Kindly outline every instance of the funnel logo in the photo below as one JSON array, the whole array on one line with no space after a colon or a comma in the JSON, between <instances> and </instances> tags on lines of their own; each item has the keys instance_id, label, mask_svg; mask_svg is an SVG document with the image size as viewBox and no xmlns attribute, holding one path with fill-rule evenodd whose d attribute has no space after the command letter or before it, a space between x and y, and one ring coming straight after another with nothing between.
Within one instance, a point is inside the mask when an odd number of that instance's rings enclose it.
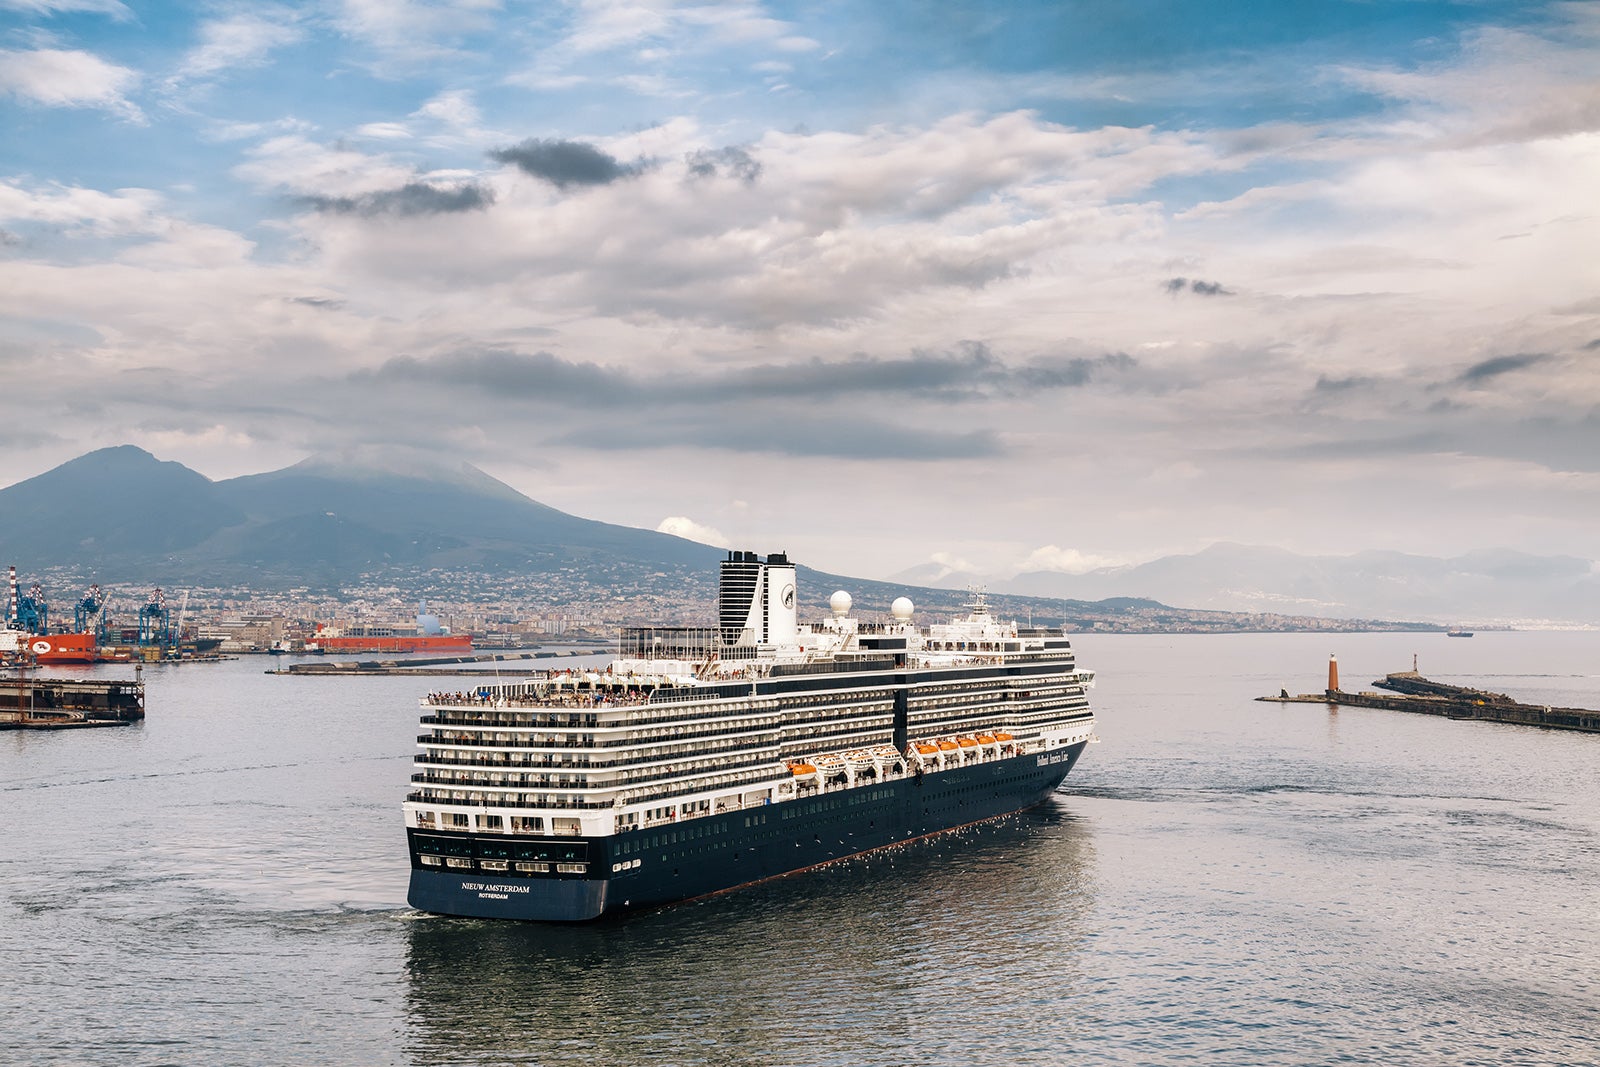
<instances>
[{"instance_id":1,"label":"funnel logo","mask_svg":"<svg viewBox=\"0 0 1600 1067\"><path fill-rule=\"evenodd\" d=\"M793 609L795 600L795 589L793 585L787 585L783 587L781 594L781 600L782 604L785 609Z\"/></svg>"},{"instance_id":2,"label":"funnel logo","mask_svg":"<svg viewBox=\"0 0 1600 1067\"><path fill-rule=\"evenodd\" d=\"M37 655L45 654L51 652L51 646L49 642L41 640L33 643L31 647L33 652Z\"/></svg>"}]
</instances>

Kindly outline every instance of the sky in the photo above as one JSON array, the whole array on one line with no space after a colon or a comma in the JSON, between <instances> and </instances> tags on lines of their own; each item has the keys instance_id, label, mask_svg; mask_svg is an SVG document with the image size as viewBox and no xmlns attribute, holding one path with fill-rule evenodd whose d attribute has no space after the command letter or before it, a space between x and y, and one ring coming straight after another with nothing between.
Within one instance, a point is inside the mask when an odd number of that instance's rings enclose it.
<instances>
[{"instance_id":1,"label":"sky","mask_svg":"<svg viewBox=\"0 0 1600 1067\"><path fill-rule=\"evenodd\" d=\"M318 458L432 456L471 463L540 501L579 515L790 556L821 569L876 578L930 562L995 575L1128 564L1228 540L1327 555L1383 548L1443 557L1495 546L1600 559L1600 3L1380 0L1302 2L734 3L355 0L282 4L0 0L0 485L28 478L94 448L131 442L218 480Z\"/></svg>"}]
</instances>

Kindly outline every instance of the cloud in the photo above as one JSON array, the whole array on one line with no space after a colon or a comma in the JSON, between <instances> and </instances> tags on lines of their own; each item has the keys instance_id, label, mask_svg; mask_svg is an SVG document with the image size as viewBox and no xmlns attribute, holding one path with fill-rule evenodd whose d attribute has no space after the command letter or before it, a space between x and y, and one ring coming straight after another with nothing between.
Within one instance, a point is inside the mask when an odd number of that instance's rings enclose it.
<instances>
[{"instance_id":1,"label":"cloud","mask_svg":"<svg viewBox=\"0 0 1600 1067\"><path fill-rule=\"evenodd\" d=\"M607 404L622 401L634 406L722 403L736 405L751 401L817 402L873 396L903 396L951 402L1086 386L1102 372L1123 372L1136 367L1136 361L1122 353L1095 357L1050 357L1009 364L994 356L986 346L968 341L947 352L918 351L901 358L880 358L859 354L847 359L816 359L650 375L593 363L564 360L546 351L529 354L493 349L452 353L426 361L407 356L392 357L374 371L357 372L359 379L425 382L432 385L479 389L498 397Z\"/></svg>"},{"instance_id":2,"label":"cloud","mask_svg":"<svg viewBox=\"0 0 1600 1067\"><path fill-rule=\"evenodd\" d=\"M355 198L401 188L416 181L415 169L383 155L369 155L342 145L329 146L317 143L298 133L271 138L248 151L249 160L235 167L233 174L264 188L279 188L308 197Z\"/></svg>"},{"instance_id":3,"label":"cloud","mask_svg":"<svg viewBox=\"0 0 1600 1067\"><path fill-rule=\"evenodd\" d=\"M103 14L111 17L116 21L127 21L133 17L132 12L119 0L0 0L0 7L36 16L47 16L76 13Z\"/></svg>"},{"instance_id":4,"label":"cloud","mask_svg":"<svg viewBox=\"0 0 1600 1067\"><path fill-rule=\"evenodd\" d=\"M112 238L154 234L166 224L161 213L162 197L151 190L124 189L112 194L90 189L52 185L42 188L29 188L16 181L0 180L0 220L33 222L55 228L73 237Z\"/></svg>"},{"instance_id":5,"label":"cloud","mask_svg":"<svg viewBox=\"0 0 1600 1067\"><path fill-rule=\"evenodd\" d=\"M601 434L591 424L557 435L549 442L559 446L608 451L698 448L745 454L760 454L852 460L870 464L894 459L919 463L962 460L992 460L1008 454L1000 435L991 430L951 431L845 417L824 412L750 412L725 410L717 420L685 424L681 418L653 419L635 415L625 422L608 424Z\"/></svg>"},{"instance_id":6,"label":"cloud","mask_svg":"<svg viewBox=\"0 0 1600 1067\"><path fill-rule=\"evenodd\" d=\"M403 217L485 210L494 202L493 190L474 184L465 184L444 188L420 182L412 182L395 189L378 191L355 197L302 196L298 201L320 212L368 217L391 215Z\"/></svg>"},{"instance_id":7,"label":"cloud","mask_svg":"<svg viewBox=\"0 0 1600 1067\"><path fill-rule=\"evenodd\" d=\"M306 31L298 24L299 14L284 8L260 7L248 12L206 22L199 27L200 43L185 56L177 72L167 82L169 88L177 88L186 82L207 81L235 70L262 66L272 51L299 42Z\"/></svg>"},{"instance_id":8,"label":"cloud","mask_svg":"<svg viewBox=\"0 0 1600 1067\"><path fill-rule=\"evenodd\" d=\"M1163 290L1175 295L1187 289L1201 296L1233 295L1231 290L1225 288L1220 283L1180 277L1173 277L1162 283Z\"/></svg>"},{"instance_id":9,"label":"cloud","mask_svg":"<svg viewBox=\"0 0 1600 1067\"><path fill-rule=\"evenodd\" d=\"M714 150L708 149L697 149L686 156L689 176L698 180L724 176L753 184L761 174L761 165L744 147L730 146Z\"/></svg>"},{"instance_id":10,"label":"cloud","mask_svg":"<svg viewBox=\"0 0 1600 1067\"><path fill-rule=\"evenodd\" d=\"M497 0L339 0L338 26L346 33L373 48L378 54L376 66L381 76L391 76L395 69L413 69L420 66L467 58L460 45L472 35L487 32L493 28L493 16L500 6Z\"/></svg>"},{"instance_id":11,"label":"cloud","mask_svg":"<svg viewBox=\"0 0 1600 1067\"><path fill-rule=\"evenodd\" d=\"M488 156L498 162L514 165L528 175L547 181L562 189L572 185L604 185L638 174L641 168L637 165L623 165L613 157L589 144L573 141L529 139L508 148L491 150Z\"/></svg>"},{"instance_id":12,"label":"cloud","mask_svg":"<svg viewBox=\"0 0 1600 1067\"><path fill-rule=\"evenodd\" d=\"M46 49L31 51L0 50L0 91L47 107L97 108L109 111L128 121L141 124L145 122L143 112L124 95L141 80L136 71L110 63L89 52Z\"/></svg>"},{"instance_id":13,"label":"cloud","mask_svg":"<svg viewBox=\"0 0 1600 1067\"><path fill-rule=\"evenodd\" d=\"M1084 553L1074 548L1061 548L1052 543L1033 550L1017 567L1019 573L1046 571L1069 574L1085 574L1100 569L1122 565L1125 561L1107 556Z\"/></svg>"},{"instance_id":14,"label":"cloud","mask_svg":"<svg viewBox=\"0 0 1600 1067\"><path fill-rule=\"evenodd\" d=\"M671 516L662 520L656 527L656 531L717 547L726 548L732 544L727 536L713 527L701 524L687 517L681 516Z\"/></svg>"},{"instance_id":15,"label":"cloud","mask_svg":"<svg viewBox=\"0 0 1600 1067\"><path fill-rule=\"evenodd\" d=\"M1474 387L1499 376L1532 367L1548 361L1550 357L1546 354L1518 354L1490 358L1474 364L1461 373L1457 380L1459 383Z\"/></svg>"}]
</instances>

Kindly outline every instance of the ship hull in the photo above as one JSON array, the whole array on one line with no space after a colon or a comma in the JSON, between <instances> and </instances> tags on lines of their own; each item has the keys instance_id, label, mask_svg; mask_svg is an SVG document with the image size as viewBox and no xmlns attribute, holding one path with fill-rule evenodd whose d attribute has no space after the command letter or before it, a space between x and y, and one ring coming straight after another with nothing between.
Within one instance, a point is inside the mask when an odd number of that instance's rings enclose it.
<instances>
[{"instance_id":1,"label":"ship hull","mask_svg":"<svg viewBox=\"0 0 1600 1067\"><path fill-rule=\"evenodd\" d=\"M657 906L712 894L1022 810L1046 800L1075 765L1087 741L1056 750L1020 756L658 826L602 838L543 839L408 829L413 867L407 901L418 910L448 915L562 922L584 921L624 910ZM544 859L552 873L527 875L483 868L482 863L513 865L523 857ZM457 866L441 870L423 865L423 854Z\"/></svg>"},{"instance_id":2,"label":"ship hull","mask_svg":"<svg viewBox=\"0 0 1600 1067\"><path fill-rule=\"evenodd\" d=\"M43 635L34 635L27 640L36 662L42 665L71 664L88 664L98 661L96 634L91 633L58 633Z\"/></svg>"},{"instance_id":3,"label":"ship hull","mask_svg":"<svg viewBox=\"0 0 1600 1067\"><path fill-rule=\"evenodd\" d=\"M473 651L471 635L420 635L414 636L374 637L364 636L342 637L329 637L317 636L308 642L308 647L313 644L326 653L382 652L397 653L422 652L456 652L469 653Z\"/></svg>"}]
</instances>

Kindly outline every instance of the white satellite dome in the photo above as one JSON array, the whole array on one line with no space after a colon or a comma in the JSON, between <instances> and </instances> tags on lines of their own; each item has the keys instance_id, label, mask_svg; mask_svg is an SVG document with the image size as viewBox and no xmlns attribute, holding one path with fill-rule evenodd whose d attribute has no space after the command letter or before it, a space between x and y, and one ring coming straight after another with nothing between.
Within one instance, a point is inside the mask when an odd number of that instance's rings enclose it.
<instances>
[{"instance_id":1,"label":"white satellite dome","mask_svg":"<svg viewBox=\"0 0 1600 1067\"><path fill-rule=\"evenodd\" d=\"M848 592L840 590L833 593L829 599L829 605L833 613L838 616L848 615L854 601Z\"/></svg>"},{"instance_id":2,"label":"white satellite dome","mask_svg":"<svg viewBox=\"0 0 1600 1067\"><path fill-rule=\"evenodd\" d=\"M897 620L901 622L909 621L915 609L913 603L909 598L902 596L896 598L893 602L890 609L892 616Z\"/></svg>"}]
</instances>

